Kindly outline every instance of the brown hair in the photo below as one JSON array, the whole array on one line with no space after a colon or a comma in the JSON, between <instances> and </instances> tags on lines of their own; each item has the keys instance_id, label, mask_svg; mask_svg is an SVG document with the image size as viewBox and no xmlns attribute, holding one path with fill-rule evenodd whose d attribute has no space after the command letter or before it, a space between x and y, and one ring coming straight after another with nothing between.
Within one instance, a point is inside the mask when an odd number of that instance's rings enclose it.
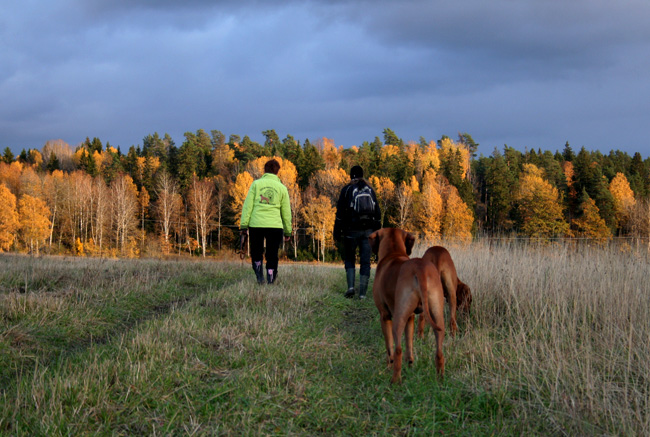
<instances>
[{"instance_id":1,"label":"brown hair","mask_svg":"<svg viewBox=\"0 0 650 437\"><path fill-rule=\"evenodd\" d=\"M267 161L265 165L264 166L264 172L267 173L271 173L277 175L279 171L280 167L280 163L275 159L270 159L272 160Z\"/></svg>"}]
</instances>

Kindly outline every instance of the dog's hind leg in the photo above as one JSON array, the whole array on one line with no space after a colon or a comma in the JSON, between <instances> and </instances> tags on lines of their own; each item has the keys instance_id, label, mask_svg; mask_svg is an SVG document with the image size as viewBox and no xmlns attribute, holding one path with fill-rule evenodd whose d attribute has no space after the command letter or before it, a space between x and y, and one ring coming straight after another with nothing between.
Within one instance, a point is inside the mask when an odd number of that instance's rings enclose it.
<instances>
[{"instance_id":1,"label":"dog's hind leg","mask_svg":"<svg viewBox=\"0 0 650 437\"><path fill-rule=\"evenodd\" d=\"M426 322L424 314L419 314L418 317L417 330L417 334L418 338L423 339L424 337L425 322Z\"/></svg>"},{"instance_id":2,"label":"dog's hind leg","mask_svg":"<svg viewBox=\"0 0 650 437\"><path fill-rule=\"evenodd\" d=\"M441 379L444 375L444 371L445 359L443 353L443 344L445 333L444 313L443 309L444 303L444 298L442 293L438 293L430 295L429 304L430 314L434 323L433 325L436 341L436 358L435 358L437 373Z\"/></svg>"},{"instance_id":3,"label":"dog's hind leg","mask_svg":"<svg viewBox=\"0 0 650 437\"><path fill-rule=\"evenodd\" d=\"M380 318L381 326L384 337L387 356L387 364L390 368L394 361L394 350L393 327L393 323L389 315L380 314Z\"/></svg>"},{"instance_id":4,"label":"dog's hind leg","mask_svg":"<svg viewBox=\"0 0 650 437\"><path fill-rule=\"evenodd\" d=\"M414 337L414 327L415 315L411 314L406 323L405 335L406 339L406 359L409 366L413 365L414 359L413 339Z\"/></svg>"},{"instance_id":5,"label":"dog's hind leg","mask_svg":"<svg viewBox=\"0 0 650 437\"><path fill-rule=\"evenodd\" d=\"M457 325L457 320L456 316L457 308L457 297L456 293L458 280L454 281L454 276L450 272L446 271L441 274L441 280L443 287L445 291L445 295L448 299L449 306L450 310L450 332L453 338L458 330Z\"/></svg>"}]
</instances>

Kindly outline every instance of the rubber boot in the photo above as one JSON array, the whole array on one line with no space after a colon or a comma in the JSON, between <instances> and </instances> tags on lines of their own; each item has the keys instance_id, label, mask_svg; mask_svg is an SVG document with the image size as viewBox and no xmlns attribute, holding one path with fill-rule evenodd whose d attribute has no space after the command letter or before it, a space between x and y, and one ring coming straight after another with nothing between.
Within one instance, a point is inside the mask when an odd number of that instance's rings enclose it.
<instances>
[{"instance_id":1,"label":"rubber boot","mask_svg":"<svg viewBox=\"0 0 650 437\"><path fill-rule=\"evenodd\" d=\"M355 269L353 268L347 268L346 271L347 286L348 288L345 294L344 295L345 298L353 298L355 294L354 284L355 280Z\"/></svg>"},{"instance_id":2,"label":"rubber boot","mask_svg":"<svg viewBox=\"0 0 650 437\"><path fill-rule=\"evenodd\" d=\"M277 277L277 269L267 269L267 283L269 284L273 284L275 281Z\"/></svg>"},{"instance_id":3,"label":"rubber boot","mask_svg":"<svg viewBox=\"0 0 650 437\"><path fill-rule=\"evenodd\" d=\"M369 276L363 275L360 276L359 294L359 298L361 299L365 299L369 281Z\"/></svg>"},{"instance_id":4,"label":"rubber boot","mask_svg":"<svg viewBox=\"0 0 650 437\"><path fill-rule=\"evenodd\" d=\"M264 284L264 275L263 270L262 261L256 261L258 262L253 261L252 264L253 269L255 273L258 284Z\"/></svg>"}]
</instances>

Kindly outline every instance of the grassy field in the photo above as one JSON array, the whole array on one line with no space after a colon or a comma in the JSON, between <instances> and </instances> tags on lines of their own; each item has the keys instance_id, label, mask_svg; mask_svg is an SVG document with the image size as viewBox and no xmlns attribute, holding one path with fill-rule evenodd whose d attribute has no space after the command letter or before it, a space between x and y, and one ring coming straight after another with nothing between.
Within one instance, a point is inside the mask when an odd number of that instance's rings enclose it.
<instances>
[{"instance_id":1,"label":"grassy field","mask_svg":"<svg viewBox=\"0 0 650 437\"><path fill-rule=\"evenodd\" d=\"M281 263L277 285L257 287L248 262L125 260L0 256L0 435L110 434L269 435L321 434L462 435L650 435L650 266L646 255L597 249L571 250L563 246L536 248L477 245L450 249L462 279L472 287L474 299L472 316L459 319L459 336L445 338L446 378L440 383L435 376L433 334L415 342L416 363L403 369L403 385L391 386L377 313L372 300L344 300L344 267Z\"/></svg>"}]
</instances>

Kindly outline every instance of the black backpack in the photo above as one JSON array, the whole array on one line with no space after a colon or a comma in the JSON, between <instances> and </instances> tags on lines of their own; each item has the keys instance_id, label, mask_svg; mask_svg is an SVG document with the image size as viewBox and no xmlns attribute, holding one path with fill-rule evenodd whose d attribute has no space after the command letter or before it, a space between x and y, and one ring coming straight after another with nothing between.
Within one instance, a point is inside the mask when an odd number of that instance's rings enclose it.
<instances>
[{"instance_id":1,"label":"black backpack","mask_svg":"<svg viewBox=\"0 0 650 437\"><path fill-rule=\"evenodd\" d=\"M359 220L370 220L374 218L376 204L372 195L372 189L367 185L359 186L357 185L353 187L350 202L350 208L354 213L355 217Z\"/></svg>"}]
</instances>

